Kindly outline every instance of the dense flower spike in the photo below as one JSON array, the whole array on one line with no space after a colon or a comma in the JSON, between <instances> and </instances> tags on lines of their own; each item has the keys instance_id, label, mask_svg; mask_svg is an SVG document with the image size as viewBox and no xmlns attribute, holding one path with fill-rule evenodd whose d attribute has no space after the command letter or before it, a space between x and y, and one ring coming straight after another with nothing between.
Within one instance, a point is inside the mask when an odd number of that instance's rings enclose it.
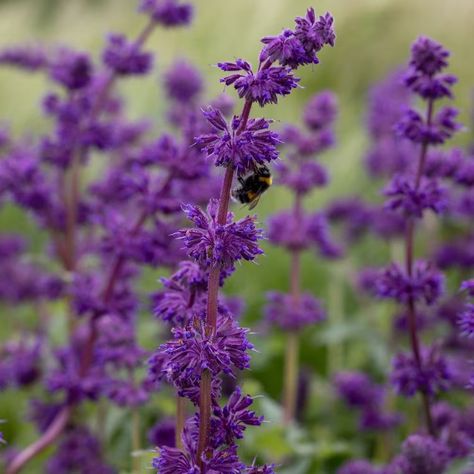
<instances>
[{"instance_id":1,"label":"dense flower spike","mask_svg":"<svg viewBox=\"0 0 474 474\"><path fill-rule=\"evenodd\" d=\"M228 214L225 224L218 224L217 219L217 208L219 203L215 200L211 200L205 213L197 206L185 205L183 209L187 217L194 223L196 227L179 231L176 236L183 241L188 255L201 265L205 267L218 267L226 269L232 269L236 261L243 260L251 261L264 252L258 246L257 241L262 238L262 231L255 227L255 219L250 216L234 222L232 213Z\"/></svg>"},{"instance_id":2,"label":"dense flower spike","mask_svg":"<svg viewBox=\"0 0 474 474\"><path fill-rule=\"evenodd\" d=\"M445 447L440 443L428 436L418 435L412 435L402 444L402 451L400 456L394 463L394 472L406 474L442 474L445 470L448 460L448 454Z\"/></svg>"},{"instance_id":3,"label":"dense flower spike","mask_svg":"<svg viewBox=\"0 0 474 474\"><path fill-rule=\"evenodd\" d=\"M355 372L343 372L336 375L334 383L335 382L336 389L339 395L348 405L361 408L366 406L375 405L379 403L381 399L382 393L381 389L372 382L366 374Z\"/></svg>"},{"instance_id":4,"label":"dense flower spike","mask_svg":"<svg viewBox=\"0 0 474 474\"><path fill-rule=\"evenodd\" d=\"M423 300L428 305L432 304L440 297L443 292L444 284L444 276L431 264L424 261L416 261L413 274L410 276L405 273L399 265L393 264L381 272L377 282L377 292L380 297L385 298L392 298L402 303L406 303L410 300L417 301Z\"/></svg>"},{"instance_id":5,"label":"dense flower spike","mask_svg":"<svg viewBox=\"0 0 474 474\"><path fill-rule=\"evenodd\" d=\"M428 393L431 396L436 394L441 390L445 390L449 388L452 376L449 366L435 347L422 353L422 367L420 371L416 362L411 356L404 353L400 353L394 358L393 363L392 382L399 393L409 397L414 395L418 392Z\"/></svg>"},{"instance_id":6,"label":"dense flower spike","mask_svg":"<svg viewBox=\"0 0 474 474\"><path fill-rule=\"evenodd\" d=\"M276 163L277 182L288 187L294 195L294 203L291 209L282 211L270 217L268 224L268 235L271 242L287 249L291 256L290 292L288 294L272 292L267 295L267 305L265 311L265 317L269 325L276 326L288 333L284 388L284 423L290 423L295 415L298 374L298 341L299 333L326 318L320 302L311 293L304 293L300 287L300 258L303 251L314 248L327 259L341 256L341 249L331 238L328 221L324 213L317 212L311 214L303 210L303 198L316 188L327 185L329 180L327 172L321 164L312 160L314 156L324 151L334 144L333 127L337 112L337 100L334 94L329 91L324 91L311 97L304 110L303 119L306 130L287 125L283 130L282 137L290 150L287 163ZM326 19L321 18L318 27L315 23L314 10L309 10L306 19L297 18L299 36L290 41L291 34L284 32L285 38L263 39L268 46L264 49L264 55L281 54L288 55L295 52L292 48L298 38L304 51L309 59L292 59L293 63L317 62L315 54L326 42L330 43L334 40L329 35L326 40L323 24Z\"/></svg>"},{"instance_id":7,"label":"dense flower spike","mask_svg":"<svg viewBox=\"0 0 474 474\"><path fill-rule=\"evenodd\" d=\"M226 86L233 85L240 97L251 103L257 102L262 107L270 103L278 103L278 96L284 96L290 94L294 88L298 86L299 79L292 74L291 68L280 66L272 66L260 69L254 73L250 64L242 59L238 59L235 63L219 63L217 67L226 72L234 73L221 79Z\"/></svg>"},{"instance_id":8,"label":"dense flower spike","mask_svg":"<svg viewBox=\"0 0 474 474\"><path fill-rule=\"evenodd\" d=\"M447 208L447 198L445 189L434 179L423 179L419 186L414 186L412 182L407 177L398 175L389 184L384 190L384 194L390 198L386 203L386 208L395 211L400 211L405 217L422 218L426 210L431 210L436 213L440 213Z\"/></svg>"},{"instance_id":9,"label":"dense flower spike","mask_svg":"<svg viewBox=\"0 0 474 474\"><path fill-rule=\"evenodd\" d=\"M222 408L218 407L214 409L214 415L217 417L219 434L213 436L222 436L224 442L228 444L233 444L236 439L242 439L245 430L247 426L260 426L263 420L263 416L258 416L252 411L247 408L253 404L253 400L249 395L243 396L239 387L231 395L227 404Z\"/></svg>"},{"instance_id":10,"label":"dense flower spike","mask_svg":"<svg viewBox=\"0 0 474 474\"><path fill-rule=\"evenodd\" d=\"M217 166L234 167L240 176L248 171L253 171L255 166L268 163L278 158L278 152L276 147L280 142L278 134L270 130L271 121L264 119L249 119L244 130L240 130L242 121L239 117L234 116L229 127L221 111L210 107L202 113L214 129L214 133L201 135L196 140L196 146L203 150L209 158L213 159Z\"/></svg>"},{"instance_id":11,"label":"dense flower spike","mask_svg":"<svg viewBox=\"0 0 474 474\"><path fill-rule=\"evenodd\" d=\"M164 79L164 83L168 96L173 100L185 103L196 99L202 91L203 87L203 80L198 70L190 63L184 60L177 60L167 71Z\"/></svg>"},{"instance_id":12,"label":"dense flower spike","mask_svg":"<svg viewBox=\"0 0 474 474\"><path fill-rule=\"evenodd\" d=\"M90 83L92 74L92 68L91 61L87 54L75 52L71 50L61 49L56 53L56 57L50 60L50 74L53 80L61 84L71 91L85 87Z\"/></svg>"},{"instance_id":13,"label":"dense flower spike","mask_svg":"<svg viewBox=\"0 0 474 474\"><path fill-rule=\"evenodd\" d=\"M135 43L128 41L124 35L118 34L110 34L108 37L108 43L102 57L104 62L112 71L121 76L146 74L150 70L152 63L152 56L148 53L141 52Z\"/></svg>"},{"instance_id":14,"label":"dense flower spike","mask_svg":"<svg viewBox=\"0 0 474 474\"><path fill-rule=\"evenodd\" d=\"M73 427L66 435L64 439L59 446L55 455L49 460L46 470L47 474L65 474L76 471L103 474L112 474L116 471L104 462L102 457L100 445L98 441L86 428L78 427Z\"/></svg>"},{"instance_id":15,"label":"dense flower spike","mask_svg":"<svg viewBox=\"0 0 474 474\"><path fill-rule=\"evenodd\" d=\"M309 10L307 19L298 19L296 32L285 31L283 36L265 39L258 69L254 70L248 61L239 59L234 62L219 62L218 67L229 74L220 81L228 86L233 85L244 102L243 111L228 123L224 112L217 107L209 107L203 110L203 115L210 125L212 132L197 134L194 145L218 166L226 167L219 200L210 200L205 213L200 207L190 204L183 205L183 211L194 224L194 228L179 230L174 236L184 243L185 250L198 266L208 272L207 295L199 295L199 291L175 275L170 280L163 280L168 289L156 296L156 313L166 320L173 320L179 325L173 329L174 339L163 345L150 361L152 377L158 379L161 372L176 386L179 396L186 396L199 406L199 413L178 428L183 434L184 449L164 447L153 465L161 472L174 472L177 465L180 472L272 473L273 466L244 466L238 459L235 439L241 438L246 425L259 425L262 419L247 409L252 402L251 397L242 395L239 389L233 392L227 405L221 408L218 400L220 393L218 376L222 373L233 374L234 367L245 369L250 365L246 350L253 348L246 339L246 331L238 327L228 309L219 304L218 291L225 277L233 271L235 263L240 260L252 261L262 252L257 243L263 236L262 231L256 228L255 219L249 216L237 221L228 209L234 173L240 179L278 158L279 135L270 130L271 121L262 118L258 119L250 118L251 107L256 102L262 107L270 103L274 103L297 87L299 80L293 74L293 69L302 64L317 62L315 54L325 44L333 44L332 19L329 15L317 21L313 18L315 11ZM320 116L312 109L309 119L312 129L318 132L312 149L323 149L333 142L324 120L332 121L334 117L334 105L328 96L312 107L324 105L325 109ZM198 88L198 81L181 77L182 71L176 68L168 77L168 88L178 102L182 91L175 92L173 81L184 84L186 99L191 100ZM320 319L323 313L313 299L306 297L305 318ZM310 226L311 239L320 245L327 237L317 221ZM313 181L316 185L325 181L323 173L315 169ZM277 60L281 65L272 65Z\"/></svg>"},{"instance_id":16,"label":"dense flower spike","mask_svg":"<svg viewBox=\"0 0 474 474\"><path fill-rule=\"evenodd\" d=\"M147 470L168 474L273 474L279 470L320 471L342 474L440 474L455 471L472 474L468 464L474 441L473 372L474 330L474 145L450 147L449 140L462 128L452 103L457 78L448 72L449 51L433 40L422 36L413 43L410 61L369 92L366 124L369 146L363 157L368 177L362 181L356 162L332 163L330 169L343 172L335 182L352 193L329 203L320 191L332 181L323 154L336 145L337 96L328 89L316 94L297 72L307 64L310 75L319 71L324 47L335 45L334 20L330 13L319 15L311 8L286 27L265 33L253 62L233 53L216 64L220 82L240 103L223 94L204 102L205 76L188 59L170 59L169 69L158 67L159 78L146 80L156 61L147 44L154 31L189 25L195 13L191 0L138 0L143 28L135 37L110 32L98 54L60 45L8 46L0 51L0 67L36 75L48 88L37 104L41 126L20 130L19 123L0 122L0 222L35 238L27 239L4 231L0 237L0 307L6 317L0 347L0 412L0 462L6 474L18 474L29 469L53 473L107 474ZM129 91L122 83L132 77L153 88L142 93L165 100L149 119L130 119ZM263 210L290 196L291 204L268 218L267 235L259 226L257 216L232 210L231 196L255 209L263 190ZM265 113L307 90L299 124L280 124ZM237 321L256 321L260 303L255 296L266 283L279 291L268 292L262 327L268 339L259 341ZM246 265L263 254L260 241L267 237L272 264L267 271ZM268 392L276 400L282 387L281 410L270 400L257 401L256 392ZM253 342L265 350L249 376ZM365 143L356 132L342 155ZM159 289L148 295L151 272L157 276ZM312 84L329 84L334 71L330 70ZM280 271L288 260L287 290ZM353 252L347 261L321 263ZM283 378L273 377L284 359ZM357 79L352 92L361 99ZM154 461L145 453L156 446ZM260 409L271 419L266 428ZM371 267L357 269L359 259ZM286 187L274 194L272 184ZM147 310L156 318L143 320Z\"/></svg>"},{"instance_id":17,"label":"dense flower spike","mask_svg":"<svg viewBox=\"0 0 474 474\"><path fill-rule=\"evenodd\" d=\"M172 26L189 24L192 11L190 5L169 0L141 1L141 8L151 19L134 41L116 33L109 36L102 54L102 64L87 53L64 47L9 48L0 52L0 64L43 73L55 88L43 97L40 114L47 118L42 130L16 137L2 124L0 130L0 203L19 208L37 229L34 246L7 235L0 238L0 258L3 270L11 276L0 284L0 300L12 314L19 304L22 310L15 327L16 336L0 348L1 386L5 389L31 385L37 398L40 392L40 383L46 388L49 401L37 399L32 404L31 420L38 424L39 438L23 450L15 449L8 454L6 472L17 474L33 458L55 442L60 448L48 463L47 472L116 472L103 462L97 441L75 423L81 402L106 398L118 406L133 410L133 424L140 422L138 408L148 400L154 380L143 377L142 364L148 353L137 343L136 334L140 296L137 283L144 267L174 267L184 256L178 244L169 238L181 225L181 202L203 203L215 194L215 178L199 150L190 147L196 134L209 127L195 110L192 125L180 126L174 138L168 132L150 144L145 134L151 127L150 121L128 119L124 101L115 87L121 77L149 73L153 58L144 48L144 44L157 25ZM194 290L197 277L193 269L182 267L178 280ZM197 97L196 80L191 91L175 77L168 80L170 86ZM84 168L90 164L92 154L101 160L101 174L89 173ZM22 320L26 312L36 315L36 320ZM54 306L49 302L59 299L63 302ZM62 334L52 327L65 329Z\"/></svg>"},{"instance_id":18,"label":"dense flower spike","mask_svg":"<svg viewBox=\"0 0 474 474\"><path fill-rule=\"evenodd\" d=\"M275 325L284 330L294 331L299 330L316 323L320 322L325 319L325 313L319 301L315 297L308 293L302 294L297 302L292 295L274 292L272 292L267 295L268 302L265 311L265 316L268 322Z\"/></svg>"},{"instance_id":19,"label":"dense flower spike","mask_svg":"<svg viewBox=\"0 0 474 474\"><path fill-rule=\"evenodd\" d=\"M177 27L189 25L193 16L193 8L191 4L187 3L181 3L176 0L141 0L140 7L140 11L141 11L147 14L156 22L166 27Z\"/></svg>"},{"instance_id":20,"label":"dense flower spike","mask_svg":"<svg viewBox=\"0 0 474 474\"><path fill-rule=\"evenodd\" d=\"M174 339L162 345L158 352L167 356L163 358L161 370L171 382L175 384L178 389L198 384L203 370L208 370L215 376L221 373L233 374L236 367L242 370L249 367L249 358L247 351L253 347L247 340L248 330L239 328L232 317L222 317L216 334L208 334L206 326L201 319L194 319L182 328L173 328Z\"/></svg>"}]
</instances>

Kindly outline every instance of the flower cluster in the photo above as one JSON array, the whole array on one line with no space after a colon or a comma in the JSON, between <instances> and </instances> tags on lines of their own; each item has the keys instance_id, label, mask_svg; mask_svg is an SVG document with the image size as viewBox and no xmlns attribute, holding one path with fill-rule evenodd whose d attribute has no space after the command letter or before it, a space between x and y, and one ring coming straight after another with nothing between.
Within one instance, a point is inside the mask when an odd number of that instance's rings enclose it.
<instances>
[{"instance_id":1,"label":"flower cluster","mask_svg":"<svg viewBox=\"0 0 474 474\"><path fill-rule=\"evenodd\" d=\"M393 314L391 345L396 347L387 388L375 385L365 373L343 373L335 378L336 389L341 398L359 415L359 427L383 430L383 424L370 427L372 406L384 408L380 400L391 388L407 399L419 395L423 423L403 442L400 452L382 467L364 459L354 459L342 465L337 474L393 474L445 472L454 460L468 456L472 440L470 409L456 402L472 385L472 370L468 361L473 348L470 338L473 332L471 304L462 302L462 297L471 290L469 280L462 285L462 291L448 294L457 278L451 273L448 279L439 269L459 268L461 275L472 271L472 230L466 227L466 217L472 210L471 152L455 148L438 149L437 145L445 144L460 127L456 122L457 111L448 105L437 109L438 100L452 98L452 87L457 79L443 71L448 65L449 51L431 39L419 38L412 47L412 56L408 67L396 72L380 85L372 89L369 101L368 129L372 142L366 158L367 171L373 177L389 179L382 192L386 199L384 206L350 198L340 199L328 206L327 214L331 221L343 223L347 243L354 244L370 233L385 240L391 239L390 247L396 260L384 268L367 268L359 274L359 286L372 296L392 300L400 306ZM432 240L433 221L426 221L427 210L444 217L436 224L438 240ZM421 112L411 107L414 98L426 108ZM405 420L394 417L392 427ZM423 249L423 260L418 258L417 251ZM417 233L427 232L422 241ZM403 248L395 239L402 237ZM361 303L363 307L367 302L362 296ZM443 402L436 401L442 393Z\"/></svg>"},{"instance_id":2,"label":"flower cluster","mask_svg":"<svg viewBox=\"0 0 474 474\"><path fill-rule=\"evenodd\" d=\"M206 214L198 207L191 205L184 205L183 210L187 217L196 225L192 228L181 230L175 234L177 238L183 240L187 255L205 268L219 267L228 271L234 267L235 262L242 260L253 261L262 251L258 246L258 240L262 238L262 232L255 227L255 218L247 217L238 221L234 222L232 213L228 213L225 224L217 223L218 200L210 200Z\"/></svg>"},{"instance_id":3,"label":"flower cluster","mask_svg":"<svg viewBox=\"0 0 474 474\"><path fill-rule=\"evenodd\" d=\"M231 394L226 405L221 406L221 375L235 376L237 370L249 369L248 351L253 347L247 339L248 330L240 328L229 305L218 296L219 288L232 273L237 261L254 261L262 252L257 243L264 235L256 226L255 217L248 216L236 221L228 209L234 172L239 177L277 159L280 135L270 129L272 121L262 118L250 118L250 111L254 102L262 106L278 102L280 96L288 95L299 83L292 70L300 65L318 61L315 54L326 44L333 44L332 18L328 13L317 21L311 8L305 18L297 18L295 32L284 31L284 36L291 36L292 57L284 45L278 46L280 38L265 38L259 68L255 73L248 61L218 63L220 69L231 74L221 80L227 85L233 85L244 102L242 113L227 121L226 110L213 105L202 110L209 127L195 128L194 149L201 151L217 167L226 168L219 199L210 199L206 211L194 204L184 204L181 209L194 226L177 231L173 236L181 243L191 262L182 262L177 272L162 281L165 289L154 295L155 315L173 324L172 339L161 345L149 360L150 378L156 381L166 380L176 387L178 397L190 399L200 410L182 426L176 426L177 447L163 446L153 465L160 473L177 472L185 474L190 472L273 473L273 466L247 466L238 459L236 440L241 439L247 426L260 425L263 419L248 409L252 403L251 396L243 396L239 387ZM308 111L307 119L318 149L326 148L332 139L328 138L326 118L333 120L335 114L332 97L327 96L311 106L318 111ZM177 103L191 101L201 85L182 64L166 77L166 86ZM321 319L323 314L318 302L308 295L304 297L305 306L298 316L302 323L308 319ZM318 216L311 221L311 239L329 248L322 218ZM325 183L324 172L315 169L312 180L316 185ZM170 87L172 79L179 83L177 88ZM180 412L177 418L185 416Z\"/></svg>"},{"instance_id":4,"label":"flower cluster","mask_svg":"<svg viewBox=\"0 0 474 474\"><path fill-rule=\"evenodd\" d=\"M295 340L303 330L325 319L325 313L319 300L309 293L304 293L300 287L300 257L305 250L316 249L321 256L328 258L338 258L341 254L341 248L332 239L327 218L323 212L306 212L303 207L303 199L315 189L327 185L329 178L325 168L313 158L334 145L333 125L337 115L337 100L334 94L329 91L324 91L310 98L303 113L304 127L286 126L282 132L282 139L288 149L286 162L278 162L275 167L277 172L277 183L288 188L294 196L294 203L291 209L281 211L271 216L268 221L268 236L271 243L284 248L290 253L291 261L290 293L271 292L267 294L267 304L265 310L265 317L268 324L289 332L293 341L287 345L286 365L286 374L295 372L297 368L289 364L297 364L298 354L290 353L297 344ZM297 373L291 379L287 376L285 383L285 422L290 422L295 413ZM308 18L313 16L309 11L307 19L296 22L302 28L306 28ZM284 31L283 35L290 45L289 33ZM299 60L310 62L317 62L317 58ZM282 48L282 54L287 54L287 44ZM276 44L276 38L269 45ZM285 63L289 60L285 55ZM333 39L328 40L331 44Z\"/></svg>"},{"instance_id":5,"label":"flower cluster","mask_svg":"<svg viewBox=\"0 0 474 474\"><path fill-rule=\"evenodd\" d=\"M368 376L363 373L357 372L339 372L334 379L334 384L339 397L350 407L360 412L360 428L366 430L386 430L391 429L400 423L401 417L397 414L387 412L384 408L384 391L382 387L372 382Z\"/></svg>"},{"instance_id":6,"label":"flower cluster","mask_svg":"<svg viewBox=\"0 0 474 474\"><path fill-rule=\"evenodd\" d=\"M196 146L206 153L208 157L213 159L217 166L230 166L235 168L240 176L247 171L252 170L255 166L270 162L278 158L278 152L275 146L280 142L278 134L270 130L271 121L264 119L249 119L244 130L241 126L242 118L234 116L229 127L223 115L219 110L209 107L209 109L203 112L215 133L205 134L197 137Z\"/></svg>"},{"instance_id":7,"label":"flower cluster","mask_svg":"<svg viewBox=\"0 0 474 474\"><path fill-rule=\"evenodd\" d=\"M137 341L137 322L142 298L137 283L145 267L174 268L185 255L179 243L169 237L182 227L181 204L185 202L201 205L217 195L216 179L212 169L199 150L192 146L196 133L210 133L209 123L200 115L202 80L195 68L193 77L176 74L176 67L165 74L166 88L175 91L170 97L171 107L180 106L179 123L169 114L169 131L151 139L148 134L152 124L146 120L131 120L127 115L124 99L115 86L121 78L139 77L152 71L153 54L144 50L147 39L159 25L169 27L189 24L193 13L191 5L173 0L144 0L139 8L150 20L135 41L116 33L108 36L98 63L87 53L64 47L47 48L11 47L0 52L0 64L46 75L51 87L42 100L41 112L45 119L44 132L15 137L3 125L0 134L0 202L16 208L29 219L40 235L34 244L5 233L0 240L1 267L11 276L0 283L0 300L12 312L20 305L37 315L38 321L30 331L19 317L18 334L0 347L1 389L6 390L31 386L35 394L31 418L39 429L39 439L23 450L15 449L7 460L6 472L18 472L45 447L57 440L59 449L48 463L47 472L69 472L81 469L90 472L115 472L103 462L100 445L73 414L83 401L108 400L120 408L133 410L147 402L154 387L153 380L143 372L143 362L150 355ZM181 267L176 277L177 284L206 288L208 274L189 265ZM246 239L243 235L253 224L246 221L230 227L233 241ZM68 329L63 340L59 340L53 318L61 317L59 309L64 309L64 321L60 326ZM226 324L225 349L239 351L233 344L238 337ZM101 158L101 173L87 173L93 155ZM215 109L229 108L229 100L218 98ZM170 282L170 291L178 292Z\"/></svg>"}]
</instances>

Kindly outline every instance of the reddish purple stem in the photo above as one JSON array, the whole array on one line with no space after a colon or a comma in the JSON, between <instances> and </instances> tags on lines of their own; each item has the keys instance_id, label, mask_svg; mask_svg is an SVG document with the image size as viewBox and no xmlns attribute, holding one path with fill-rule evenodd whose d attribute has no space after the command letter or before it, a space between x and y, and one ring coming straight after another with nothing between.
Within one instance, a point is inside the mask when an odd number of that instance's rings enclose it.
<instances>
[{"instance_id":1,"label":"reddish purple stem","mask_svg":"<svg viewBox=\"0 0 474 474\"><path fill-rule=\"evenodd\" d=\"M207 370L202 372L200 387L200 419L199 434L197 452L197 461L203 473L203 467L201 458L208 444L209 436L211 409L211 388L212 380L211 373ZM217 328L218 304L218 296L221 267L215 265L210 271L208 281L208 292L206 322L206 330L210 336L215 335ZM230 165L226 170L220 193L217 221L221 225L226 223L229 206L232 184L234 173L234 168ZM241 133L245 128L247 124L252 106L252 102L246 101L241 114L241 123L236 133Z\"/></svg>"},{"instance_id":2,"label":"reddish purple stem","mask_svg":"<svg viewBox=\"0 0 474 474\"><path fill-rule=\"evenodd\" d=\"M409 296L407 306L409 330L411 347L417 368L420 373L423 369L423 365L416 319L416 305L413 297ZM405 261L407 274L411 277L413 273L414 247L415 223L411 218L407 223L405 239L406 263ZM431 436L435 436L435 430L432 418L430 396L426 391L422 391L421 394L426 426ZM422 143L415 180L415 192L419 189L425 165L428 148L428 143ZM431 124L433 112L433 100L428 101L427 122L428 126Z\"/></svg>"}]
</instances>

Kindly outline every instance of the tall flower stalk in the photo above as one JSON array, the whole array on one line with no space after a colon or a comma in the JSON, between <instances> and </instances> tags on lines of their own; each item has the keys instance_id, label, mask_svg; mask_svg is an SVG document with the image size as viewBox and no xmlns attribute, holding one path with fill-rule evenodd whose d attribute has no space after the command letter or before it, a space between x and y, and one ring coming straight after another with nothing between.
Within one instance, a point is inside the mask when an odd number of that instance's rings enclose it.
<instances>
[{"instance_id":1,"label":"tall flower stalk","mask_svg":"<svg viewBox=\"0 0 474 474\"><path fill-rule=\"evenodd\" d=\"M431 400L438 386L442 386L446 374L439 373L439 380L429 380L427 373L430 364L442 363L432 351L423 353L417 327L417 310L423 298L430 305L439 297L442 291L442 276L431 264L423 262L415 262L414 242L417 223L428 209L441 213L446 203L445 192L436 179L425 176L426 164L429 147L445 143L459 127L455 120L458 111L446 105L435 114L435 102L446 97L452 97L451 88L456 81L456 77L441 72L447 65L448 52L439 44L430 39L421 37L413 45L409 68L404 78L406 86L426 103L425 115L410 107L398 125L398 131L405 138L419 146L419 154L412 173L404 176L397 175L385 190L385 194L390 198L386 206L393 210L401 211L406 219L405 250L405 265L404 272L394 266L388 270L381 282L382 294L397 298L406 305L409 335L412 357L408 358L400 354L395 361L394 381L402 392L409 394L413 389L421 394L423 410L427 430L432 436L436 435L432 415ZM401 378L406 376L409 364L412 368L416 380L414 388L408 388Z\"/></svg>"},{"instance_id":2,"label":"tall flower stalk","mask_svg":"<svg viewBox=\"0 0 474 474\"><path fill-rule=\"evenodd\" d=\"M54 289L38 288L38 295L26 294L21 299L45 301L45 291L54 292L54 299L64 297L69 307L69 345L51 349L57 366L45 370L43 381L50 392L63 393L63 399L44 405L35 400L34 419L38 419L40 435L36 441L10 458L6 470L10 474L20 472L28 462L64 434L63 444L68 446L68 441L79 437L86 445L93 442L87 430L82 430L72 416L82 401L105 396L119 406L137 407L147 401L148 393L144 381L134 381L130 374L138 368L145 353L136 343L134 329L135 295L130 285L139 265L173 265L177 257L169 252L166 259L159 255L161 234L164 229L176 228L158 218L157 212L163 210L150 205L154 198L174 199L170 194L170 182L178 179L175 175L164 176L162 167L155 176L146 169L151 163L139 163L143 136L148 124L128 122L123 114L121 99L112 91L117 78L144 75L152 69L152 55L142 50L145 42L158 25L169 27L189 24L193 10L188 4L143 0L139 9L149 17L148 23L135 41L129 41L124 35L110 34L102 56L103 66L96 66L87 54L64 48L57 48L48 53L35 49L13 48L0 54L0 63L46 73L59 89L46 95L43 101L43 113L53 121L54 129L37 140L10 141L0 171L0 188L3 198L10 200L33 216L39 228L50 232L54 256L64 269ZM81 170L89 162L92 151L113 154L117 161L106 169L106 179L89 184L90 195L82 195ZM58 452L51 460L51 470L57 473L67 454ZM84 255L94 254L99 265L92 274L91 267L83 264ZM128 213L133 214L133 224L124 225L123 220ZM125 177L133 167L135 183ZM9 259L20 253L11 248ZM98 465L101 449L96 444ZM14 281L19 288L27 282ZM135 161L129 159L133 149ZM136 186L141 178L143 186ZM79 325L81 316L86 321Z\"/></svg>"},{"instance_id":3,"label":"tall flower stalk","mask_svg":"<svg viewBox=\"0 0 474 474\"><path fill-rule=\"evenodd\" d=\"M229 309L219 298L219 288L232 273L236 262L242 260L252 261L263 251L257 246L263 232L255 227L255 217L248 216L235 222L229 206L234 177L253 173L260 166L273 161L278 157L277 146L280 141L278 134L270 130L271 121L261 118L251 118L250 113L255 102L262 107L269 103L274 103L297 87L298 80L292 72L300 65L319 62L316 54L325 44L334 44L333 19L329 14L317 18L313 10L309 9L306 16L297 18L295 31L285 30L281 35L265 38L256 72L247 61L240 59L234 62L219 63L218 67L229 74L221 80L228 86L233 85L244 102L241 113L228 123L220 110L210 107L203 112L213 131L196 137L196 144L217 166L225 168L219 199L210 201L206 212L195 206L184 205L183 210L196 227L179 231L176 236L181 240L196 272L206 276L201 306L196 305L190 313L181 315L185 325L173 329L174 339L161 346L150 362L151 371L162 372L176 387L181 395L187 396L198 408L196 415L187 421L183 433L183 449L162 447L154 465L160 473L175 472L184 473L194 469L201 473L223 472L225 462L226 472L273 472L270 466L260 468L242 465L237 455L236 439L242 438L246 425L258 425L263 420L247 409L253 401L249 396L243 396L239 388L234 391L225 407L219 406L221 373L234 374L235 370L249 368L249 358L246 352L252 348L246 337L247 331L239 328Z\"/></svg>"},{"instance_id":4,"label":"tall flower stalk","mask_svg":"<svg viewBox=\"0 0 474 474\"><path fill-rule=\"evenodd\" d=\"M268 322L286 331L286 351L285 358L283 400L283 422L290 423L295 415L298 375L299 343L301 330L323 320L325 316L321 303L309 293L303 293L301 286L301 256L304 251L314 249L326 257L333 258L339 256L339 249L330 239L328 223L323 213L308 213L303 206L303 199L316 188L327 185L329 179L326 171L320 163L311 159L333 145L334 141L332 128L337 114L337 100L331 92L326 91L311 97L304 111L303 118L306 130L287 125L282 134L283 141L288 145L288 160L277 165L277 182L289 188L294 195L292 208L269 218L269 238L272 243L284 247L290 254L290 278L288 294L273 292L269 294L266 315Z\"/></svg>"}]
</instances>

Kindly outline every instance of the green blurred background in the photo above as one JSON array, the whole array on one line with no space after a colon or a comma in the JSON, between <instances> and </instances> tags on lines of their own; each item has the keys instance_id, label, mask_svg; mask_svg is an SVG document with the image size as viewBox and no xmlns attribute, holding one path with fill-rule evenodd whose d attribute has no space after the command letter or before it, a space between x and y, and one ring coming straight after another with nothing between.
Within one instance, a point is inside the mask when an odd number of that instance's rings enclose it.
<instances>
[{"instance_id":1,"label":"green blurred background","mask_svg":"<svg viewBox=\"0 0 474 474\"><path fill-rule=\"evenodd\" d=\"M335 48L322 51L320 65L301 70L302 87L276 105L265 108L265 115L283 122L298 122L306 100L320 89L332 89L339 96L340 114L337 126L338 145L322 157L333 177L330 186L311 195L306 204L311 209L319 208L334 197L350 193L377 200L379 183L370 183L362 166L363 155L368 145L365 129L366 96L370 86L407 60L411 42L421 34L431 36L452 51L450 70L461 79L455 88L456 104L461 110L461 120L469 125L474 79L474 63L471 52L474 26L474 2L470 0L321 0L313 5L318 13L329 11L335 16L337 39ZM295 452L301 461L280 471L291 473L333 472L322 460L339 454L350 457L357 454L357 449L331 438L331 421L318 404L328 390L327 375L337 369L370 366L376 374L385 372L390 356L384 341L390 309L388 305L361 305L350 290L351 278L358 267L386 262L390 255L399 255L397 244L389 246L369 238L357 246L344 261L330 263L308 254L303 261L303 285L326 302L330 319L325 326L308 332L303 339L302 364L316 371L315 396L312 400L310 437L297 430L288 434L275 424L260 431L252 430L246 444L249 456L257 452L278 460ZM308 0L196 0L196 19L190 29L158 30L147 46L157 54L155 72L146 78L126 80L120 83L132 117L147 117L154 120L158 131L163 124L164 99L158 86L160 76L175 57L185 57L194 63L205 76L209 98L221 92L220 73L213 65L220 61L242 57L256 63L261 37L278 33L283 27L291 27L295 16L302 15L310 4ZM1 0L0 5L0 47L16 44L64 44L91 51L98 59L105 34L111 31L124 32L134 37L146 22L143 16L134 13L137 2L129 0ZM1 67L0 72L0 119L10 122L15 133L39 133L49 126L41 117L40 102L47 82L39 75L27 75ZM272 289L286 290L288 283L288 258L283 252L265 245L266 256L256 265L243 265L229 282L227 292L245 297L247 304L245 322L257 328L265 292ZM278 418L278 407L271 399L278 400L281 389L281 373L284 338L278 335L270 338L255 338L259 352L253 356L253 369L245 382L248 392L267 394L260 407L270 420ZM4 431L14 432L21 444L35 435L22 425L19 398L14 396L3 399L0 416L10 421ZM263 197L257 209L262 223L270 213L289 205L289 194L275 188ZM124 414L109 416L109 430L114 441L114 455L128 463L129 438L118 435ZM28 232L35 241L34 229L15 212L8 208L0 211L0 230ZM143 343L150 348L157 342L151 338L156 324L147 312L141 318ZM154 407L148 407L149 419L158 413L173 413L172 401L159 395ZM155 290L157 274L147 271L143 283L144 289ZM5 339L14 323L12 314L6 314L6 322L0 336ZM457 143L465 145L472 137L466 131L458 136ZM63 328L59 324L54 336L60 342Z\"/></svg>"}]
</instances>

